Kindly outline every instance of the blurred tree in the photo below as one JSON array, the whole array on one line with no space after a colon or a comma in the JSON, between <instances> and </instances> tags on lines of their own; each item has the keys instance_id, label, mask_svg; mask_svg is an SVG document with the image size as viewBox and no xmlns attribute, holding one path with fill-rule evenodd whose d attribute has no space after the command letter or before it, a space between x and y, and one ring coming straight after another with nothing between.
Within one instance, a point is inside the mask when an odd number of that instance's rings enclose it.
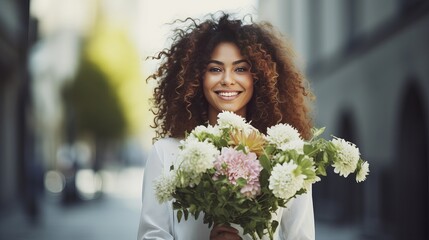
<instances>
[{"instance_id":1,"label":"blurred tree","mask_svg":"<svg viewBox=\"0 0 429 240\"><path fill-rule=\"evenodd\" d=\"M138 52L127 31L120 25L100 20L90 37L86 48L86 52L88 59L98 66L108 77L107 79L117 95L120 105L123 110L126 125L125 134L134 134L141 130L143 121L145 117L144 109L147 109L148 102L143 98L144 92L145 82L141 74L140 59Z\"/></svg>"},{"instance_id":2,"label":"blurred tree","mask_svg":"<svg viewBox=\"0 0 429 240\"><path fill-rule=\"evenodd\" d=\"M112 85L108 82L108 76L98 66L87 59L83 58L80 68L73 83L67 88L65 94L69 108L71 108L71 115L76 117L77 130L81 133L88 133L97 139L102 139L108 141L122 138L126 132L127 124L124 113L124 110L121 105L120 100ZM72 141L75 139L68 139Z\"/></svg>"},{"instance_id":3,"label":"blurred tree","mask_svg":"<svg viewBox=\"0 0 429 240\"><path fill-rule=\"evenodd\" d=\"M89 136L95 142L95 156L93 166L95 170L99 169L106 149L111 149L111 144L119 141L131 135L138 135L142 128L145 117L144 112L148 103L144 99L145 83L141 73L138 51L123 25L114 24L103 17L98 17L93 29L83 45L80 66L73 82L65 88L66 110L68 117L69 144L75 141L74 131L79 136Z\"/></svg>"}]
</instances>

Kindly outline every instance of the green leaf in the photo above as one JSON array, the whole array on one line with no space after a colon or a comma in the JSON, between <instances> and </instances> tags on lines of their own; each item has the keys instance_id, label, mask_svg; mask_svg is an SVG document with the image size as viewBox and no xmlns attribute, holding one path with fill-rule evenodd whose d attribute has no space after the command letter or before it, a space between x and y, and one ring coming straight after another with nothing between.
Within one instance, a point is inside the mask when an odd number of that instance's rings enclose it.
<instances>
[{"instance_id":1,"label":"green leaf","mask_svg":"<svg viewBox=\"0 0 429 240\"><path fill-rule=\"evenodd\" d=\"M288 154L284 154L282 157L282 161L279 161L280 164L281 162L281 164L285 162L289 162L292 157L293 158L293 156L291 157L289 155L290 153L291 156L292 154L292 152L288 152L289 154Z\"/></svg>"},{"instance_id":2,"label":"green leaf","mask_svg":"<svg viewBox=\"0 0 429 240\"><path fill-rule=\"evenodd\" d=\"M312 129L313 137L312 137L313 139L316 138L322 134L323 134L324 130L325 132L325 127L324 127L317 129L318 128L314 128Z\"/></svg>"},{"instance_id":3,"label":"green leaf","mask_svg":"<svg viewBox=\"0 0 429 240\"><path fill-rule=\"evenodd\" d=\"M332 142L328 141L326 143L326 149L332 153L338 152L337 151L337 150L335 146Z\"/></svg>"},{"instance_id":4,"label":"green leaf","mask_svg":"<svg viewBox=\"0 0 429 240\"><path fill-rule=\"evenodd\" d=\"M173 208L174 210L182 208L181 207L181 205L176 201L174 201L173 204Z\"/></svg>"},{"instance_id":5,"label":"green leaf","mask_svg":"<svg viewBox=\"0 0 429 240\"><path fill-rule=\"evenodd\" d=\"M178 210L177 212L177 216L178 222L180 222L182 218L183 214L182 210Z\"/></svg>"},{"instance_id":6,"label":"green leaf","mask_svg":"<svg viewBox=\"0 0 429 240\"><path fill-rule=\"evenodd\" d=\"M264 234L263 229L264 231L264 226L260 227L259 225L256 229L257 234L260 239L262 239Z\"/></svg>"},{"instance_id":7,"label":"green leaf","mask_svg":"<svg viewBox=\"0 0 429 240\"><path fill-rule=\"evenodd\" d=\"M189 212L192 214L194 214L196 210L196 208L197 208L195 204L191 204L189 208Z\"/></svg>"},{"instance_id":8,"label":"green leaf","mask_svg":"<svg viewBox=\"0 0 429 240\"><path fill-rule=\"evenodd\" d=\"M267 145L264 149L264 155L271 155L276 149L276 147L272 145Z\"/></svg>"},{"instance_id":9,"label":"green leaf","mask_svg":"<svg viewBox=\"0 0 429 240\"><path fill-rule=\"evenodd\" d=\"M188 220L189 215L189 211L186 209L183 210L184 214L184 219L187 220Z\"/></svg>"},{"instance_id":10,"label":"green leaf","mask_svg":"<svg viewBox=\"0 0 429 240\"><path fill-rule=\"evenodd\" d=\"M272 232L275 232L279 224L279 222L275 220L274 221L273 220L271 224Z\"/></svg>"},{"instance_id":11,"label":"green leaf","mask_svg":"<svg viewBox=\"0 0 429 240\"><path fill-rule=\"evenodd\" d=\"M219 144L222 146L228 146L228 144L227 140L226 140L223 138L219 140Z\"/></svg>"},{"instance_id":12,"label":"green leaf","mask_svg":"<svg viewBox=\"0 0 429 240\"><path fill-rule=\"evenodd\" d=\"M245 153L246 153L246 149L245 145L241 144L239 144L236 149Z\"/></svg>"},{"instance_id":13,"label":"green leaf","mask_svg":"<svg viewBox=\"0 0 429 240\"><path fill-rule=\"evenodd\" d=\"M322 155L322 162L325 164L329 163L329 158L327 152L323 152Z\"/></svg>"},{"instance_id":14,"label":"green leaf","mask_svg":"<svg viewBox=\"0 0 429 240\"><path fill-rule=\"evenodd\" d=\"M260 156L259 160L262 167L268 171L271 172L272 168L270 160L267 156L268 155L263 154L265 155Z\"/></svg>"},{"instance_id":15,"label":"green leaf","mask_svg":"<svg viewBox=\"0 0 429 240\"><path fill-rule=\"evenodd\" d=\"M308 154L312 152L317 148L310 144L305 144L303 149L304 153L308 155Z\"/></svg>"},{"instance_id":16,"label":"green leaf","mask_svg":"<svg viewBox=\"0 0 429 240\"><path fill-rule=\"evenodd\" d=\"M270 175L268 171L269 170L263 169L260 173L260 183L262 188L264 188L264 186L268 186L269 184L269 179Z\"/></svg>"},{"instance_id":17,"label":"green leaf","mask_svg":"<svg viewBox=\"0 0 429 240\"><path fill-rule=\"evenodd\" d=\"M327 176L326 170L324 166L322 165L318 165L317 169L316 170L316 174L318 175Z\"/></svg>"}]
</instances>

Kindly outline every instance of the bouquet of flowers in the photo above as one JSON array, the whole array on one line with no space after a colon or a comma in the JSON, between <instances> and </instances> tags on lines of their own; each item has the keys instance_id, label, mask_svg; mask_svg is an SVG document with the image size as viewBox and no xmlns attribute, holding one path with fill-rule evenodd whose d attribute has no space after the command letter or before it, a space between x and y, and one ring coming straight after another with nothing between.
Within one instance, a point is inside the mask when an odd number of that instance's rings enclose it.
<instances>
[{"instance_id":1,"label":"bouquet of flowers","mask_svg":"<svg viewBox=\"0 0 429 240\"><path fill-rule=\"evenodd\" d=\"M241 226L244 234L249 234L254 240L266 235L273 240L274 233L279 223L271 217L281 207L286 207L287 202L293 198L306 192L312 184L320 180L320 176L326 176L326 167L333 166L334 172L346 177L351 173L355 173L357 182L364 181L369 171L369 166L367 162L362 160L358 149L355 145L340 138L335 138L328 140L319 137L325 129L313 129L313 138L308 141L304 141L297 130L288 124L278 124L267 129L267 135L263 134L249 124L242 117L230 112L223 112L218 115L218 123L214 126L198 126L181 141L179 154L168 175L162 176L155 180L156 196L160 203L173 200L173 207L177 212L178 221L189 218L189 213L197 219L202 212L204 223L208 223L209 227L215 224L237 224Z\"/></svg>"}]
</instances>

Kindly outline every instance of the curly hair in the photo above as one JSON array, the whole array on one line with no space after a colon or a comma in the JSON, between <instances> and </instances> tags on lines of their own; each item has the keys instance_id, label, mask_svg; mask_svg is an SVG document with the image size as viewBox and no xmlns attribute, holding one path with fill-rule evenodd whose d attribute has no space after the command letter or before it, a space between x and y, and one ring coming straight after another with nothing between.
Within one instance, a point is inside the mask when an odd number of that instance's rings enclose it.
<instances>
[{"instance_id":1,"label":"curly hair","mask_svg":"<svg viewBox=\"0 0 429 240\"><path fill-rule=\"evenodd\" d=\"M222 42L232 42L240 49L241 53L251 64L251 71L254 81L254 93L247 106L246 118L256 128L265 133L267 128L278 123L288 123L295 127L301 134L303 138L307 139L311 137L312 120L310 115L309 104L313 97L303 74L294 62L295 56L293 50L287 43L281 34L275 30L271 24L266 22L245 24L242 20L231 19L228 14L223 13L217 20L214 16L203 22L190 18L179 22L186 23L191 22L186 28L177 28L172 38L173 42L170 48L160 52L152 58L161 60L161 64L155 73L148 78L157 80L158 84L154 91L151 111L155 114L154 123L151 127L156 128L156 139L168 136L179 138L184 138L185 132L189 132L198 125L207 124L208 120L208 103L203 94L203 77L210 57L215 47Z\"/></svg>"}]
</instances>

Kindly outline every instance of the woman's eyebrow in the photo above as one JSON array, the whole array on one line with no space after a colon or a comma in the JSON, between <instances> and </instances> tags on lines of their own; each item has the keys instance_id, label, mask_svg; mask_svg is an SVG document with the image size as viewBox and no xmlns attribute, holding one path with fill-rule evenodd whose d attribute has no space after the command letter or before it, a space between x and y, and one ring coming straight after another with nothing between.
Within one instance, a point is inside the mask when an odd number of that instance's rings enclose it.
<instances>
[{"instance_id":1,"label":"woman's eyebrow","mask_svg":"<svg viewBox=\"0 0 429 240\"><path fill-rule=\"evenodd\" d=\"M240 60L235 61L234 60L233 65L241 64L240 63L244 62L248 64L250 63L247 61L248 60L242 59Z\"/></svg>"},{"instance_id":2,"label":"woman's eyebrow","mask_svg":"<svg viewBox=\"0 0 429 240\"><path fill-rule=\"evenodd\" d=\"M235 61L231 64L235 65L239 64L243 62L247 63L248 64L250 63L247 60L243 59ZM211 64L209 63L214 63L220 65L226 65L223 62L215 60L209 60L208 63Z\"/></svg>"},{"instance_id":3,"label":"woman's eyebrow","mask_svg":"<svg viewBox=\"0 0 429 240\"><path fill-rule=\"evenodd\" d=\"M220 61L214 60L210 60L209 59L208 64L213 63L220 65L224 65L224 63Z\"/></svg>"}]
</instances>

